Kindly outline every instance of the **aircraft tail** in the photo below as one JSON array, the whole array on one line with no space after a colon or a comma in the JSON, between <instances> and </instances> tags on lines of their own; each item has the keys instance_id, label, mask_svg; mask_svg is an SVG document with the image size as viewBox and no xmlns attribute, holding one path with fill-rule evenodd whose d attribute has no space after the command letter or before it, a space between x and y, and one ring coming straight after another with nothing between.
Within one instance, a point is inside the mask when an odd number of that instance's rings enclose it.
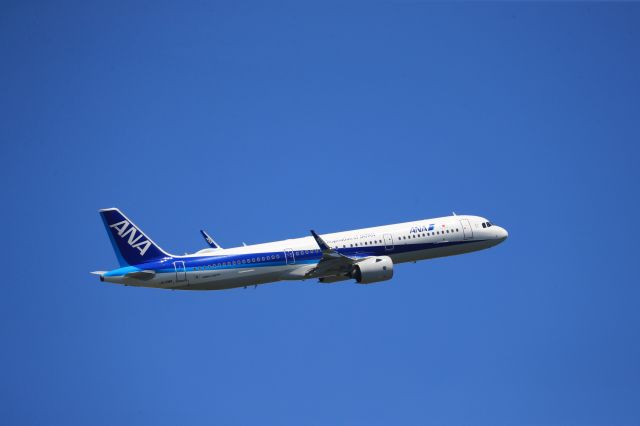
<instances>
[{"instance_id":1,"label":"aircraft tail","mask_svg":"<svg viewBox=\"0 0 640 426\"><path fill-rule=\"evenodd\" d=\"M120 266L131 266L171 256L163 250L149 238L130 220L117 208L107 208L99 211L113 247Z\"/></svg>"}]
</instances>

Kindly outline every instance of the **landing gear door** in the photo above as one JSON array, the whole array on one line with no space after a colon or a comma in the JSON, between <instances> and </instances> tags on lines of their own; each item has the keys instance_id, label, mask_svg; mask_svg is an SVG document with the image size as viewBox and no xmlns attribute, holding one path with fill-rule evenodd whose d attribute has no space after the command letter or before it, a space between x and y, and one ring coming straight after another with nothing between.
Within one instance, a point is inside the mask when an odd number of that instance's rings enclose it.
<instances>
[{"instance_id":1,"label":"landing gear door","mask_svg":"<svg viewBox=\"0 0 640 426\"><path fill-rule=\"evenodd\" d=\"M284 252L286 263L287 264L295 264L295 259L294 252L291 250L293 249L285 249Z\"/></svg>"},{"instance_id":2,"label":"landing gear door","mask_svg":"<svg viewBox=\"0 0 640 426\"><path fill-rule=\"evenodd\" d=\"M470 223L468 219L461 219L460 222L462 227L464 238L464 240L472 239L473 237L473 231L471 227Z\"/></svg>"}]
</instances>

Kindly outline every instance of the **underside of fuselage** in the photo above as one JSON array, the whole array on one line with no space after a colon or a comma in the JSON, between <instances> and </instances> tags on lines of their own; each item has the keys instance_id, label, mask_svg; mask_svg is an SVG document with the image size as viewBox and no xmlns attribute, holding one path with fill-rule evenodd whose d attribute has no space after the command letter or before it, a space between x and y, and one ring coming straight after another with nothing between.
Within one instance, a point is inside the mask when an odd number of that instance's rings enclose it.
<instances>
[{"instance_id":1,"label":"underside of fuselage","mask_svg":"<svg viewBox=\"0 0 640 426\"><path fill-rule=\"evenodd\" d=\"M104 281L131 286L179 290L219 290L253 286L284 281L296 281L321 278L316 276L308 276L307 273L314 268L317 263L259 267L239 267L216 271L200 270L187 271L181 276L174 271L159 273L152 279L147 280L123 276L104 277ZM499 243L493 240L468 240L470 241L448 242L430 244L424 247L417 244L413 247L409 246L398 246L398 253L388 253L394 264L404 263L468 253L491 247Z\"/></svg>"}]
</instances>

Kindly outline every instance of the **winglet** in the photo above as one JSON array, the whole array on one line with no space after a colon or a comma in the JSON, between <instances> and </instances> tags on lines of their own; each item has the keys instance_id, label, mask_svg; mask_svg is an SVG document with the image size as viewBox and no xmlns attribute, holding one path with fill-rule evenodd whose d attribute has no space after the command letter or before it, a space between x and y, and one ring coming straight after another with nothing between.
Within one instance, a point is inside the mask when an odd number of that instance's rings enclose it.
<instances>
[{"instance_id":1,"label":"winglet","mask_svg":"<svg viewBox=\"0 0 640 426\"><path fill-rule=\"evenodd\" d=\"M311 233L320 248L323 252L330 252L332 251L330 247L328 245L314 230L310 230Z\"/></svg>"},{"instance_id":2,"label":"winglet","mask_svg":"<svg viewBox=\"0 0 640 426\"><path fill-rule=\"evenodd\" d=\"M199 231L207 243L211 248L218 249L223 248L215 242L212 238L212 237L208 235L206 231L202 230Z\"/></svg>"}]
</instances>

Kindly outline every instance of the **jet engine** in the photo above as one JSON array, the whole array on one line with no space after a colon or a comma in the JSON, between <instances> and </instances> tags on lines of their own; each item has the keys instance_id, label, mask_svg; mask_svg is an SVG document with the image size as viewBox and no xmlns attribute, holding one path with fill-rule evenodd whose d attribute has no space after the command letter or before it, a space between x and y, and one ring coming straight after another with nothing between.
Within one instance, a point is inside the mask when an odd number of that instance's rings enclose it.
<instances>
[{"instance_id":1,"label":"jet engine","mask_svg":"<svg viewBox=\"0 0 640 426\"><path fill-rule=\"evenodd\" d=\"M368 284L388 280L393 277L393 263L391 258L387 256L382 256L378 257L372 257L356 264L350 276L355 279L360 284Z\"/></svg>"}]
</instances>

